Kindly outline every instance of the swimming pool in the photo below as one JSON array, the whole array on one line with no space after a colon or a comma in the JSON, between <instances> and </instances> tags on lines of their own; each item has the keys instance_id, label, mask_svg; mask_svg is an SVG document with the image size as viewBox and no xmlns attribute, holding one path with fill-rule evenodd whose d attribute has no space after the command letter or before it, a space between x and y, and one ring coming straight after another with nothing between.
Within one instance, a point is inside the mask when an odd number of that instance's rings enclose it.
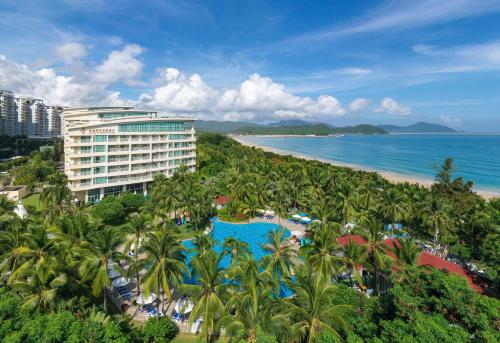
<instances>
[{"instance_id":1,"label":"swimming pool","mask_svg":"<svg viewBox=\"0 0 500 343\"><path fill-rule=\"evenodd\" d=\"M215 241L214 250L220 254L223 250L222 244L227 237L232 237L247 243L254 258L258 261L267 254L262 247L262 245L268 243L268 233L273 230L276 231L280 228L277 224L263 222L249 223L242 223L236 224L219 221L216 219L212 220L213 230L211 234ZM228 268L230 265L231 256L227 255L221 260L221 267ZM284 285L280 285L280 296L286 297L292 294ZM184 282L192 284L195 283L196 275L186 276ZM188 249L192 249L193 245L191 241L186 241L182 244ZM291 236L290 230L286 229L284 238L287 238ZM191 251L188 255L188 263L193 254Z\"/></svg>"},{"instance_id":2,"label":"swimming pool","mask_svg":"<svg viewBox=\"0 0 500 343\"><path fill-rule=\"evenodd\" d=\"M256 260L260 260L267 253L262 249L262 245L268 243L268 233L273 230L276 231L280 228L277 224L263 222L249 223L240 223L236 224L219 221L212 221L213 229L211 234L216 243L214 249L217 253L221 253L223 250L222 244L227 237L232 237L247 243L251 252ZM220 265L225 268L230 267L230 256L228 255L223 258ZM189 250L193 247L192 243L187 240L184 244ZM285 238L290 237L290 233L287 229L285 233Z\"/></svg>"}]
</instances>

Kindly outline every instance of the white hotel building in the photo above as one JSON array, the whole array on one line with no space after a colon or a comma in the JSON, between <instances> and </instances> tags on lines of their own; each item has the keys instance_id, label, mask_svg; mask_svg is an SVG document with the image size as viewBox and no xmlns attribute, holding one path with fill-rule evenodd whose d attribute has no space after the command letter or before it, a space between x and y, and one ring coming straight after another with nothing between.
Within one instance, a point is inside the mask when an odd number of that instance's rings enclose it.
<instances>
[{"instance_id":1,"label":"white hotel building","mask_svg":"<svg viewBox=\"0 0 500 343\"><path fill-rule=\"evenodd\" d=\"M65 108L63 112L63 128L65 163L64 168L69 181L69 186L78 200L94 203L108 195L116 195L126 191L137 193L147 193L155 174L162 173L169 177L184 163L193 172L196 164L196 143L193 119L160 117L157 112L142 111L128 107L81 107L79 108Z\"/></svg>"}]
</instances>

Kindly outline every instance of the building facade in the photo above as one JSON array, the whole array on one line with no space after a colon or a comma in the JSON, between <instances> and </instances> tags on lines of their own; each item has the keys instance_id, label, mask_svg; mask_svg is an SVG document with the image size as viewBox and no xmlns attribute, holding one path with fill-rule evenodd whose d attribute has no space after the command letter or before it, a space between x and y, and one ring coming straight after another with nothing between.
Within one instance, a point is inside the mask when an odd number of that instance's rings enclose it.
<instances>
[{"instance_id":1,"label":"building facade","mask_svg":"<svg viewBox=\"0 0 500 343\"><path fill-rule=\"evenodd\" d=\"M0 90L0 135L6 135L11 136L15 135L16 127L16 114L14 96L12 92L4 90Z\"/></svg>"},{"instance_id":2,"label":"building facade","mask_svg":"<svg viewBox=\"0 0 500 343\"><path fill-rule=\"evenodd\" d=\"M64 169L69 181L69 187L79 200L94 203L108 195L117 195L126 191L137 193L147 193L155 175L161 173L169 177L183 164L191 171L195 171L196 159L196 141L193 119L159 117L157 112L143 111L127 107L83 107L79 108L65 108L63 112L63 129L65 162Z\"/></svg>"},{"instance_id":3,"label":"building facade","mask_svg":"<svg viewBox=\"0 0 500 343\"><path fill-rule=\"evenodd\" d=\"M0 90L0 135L14 136L19 135L38 138L50 138L61 137L61 116L63 108L60 106L46 106L42 100L25 97L15 97L14 93L6 90Z\"/></svg>"}]
</instances>

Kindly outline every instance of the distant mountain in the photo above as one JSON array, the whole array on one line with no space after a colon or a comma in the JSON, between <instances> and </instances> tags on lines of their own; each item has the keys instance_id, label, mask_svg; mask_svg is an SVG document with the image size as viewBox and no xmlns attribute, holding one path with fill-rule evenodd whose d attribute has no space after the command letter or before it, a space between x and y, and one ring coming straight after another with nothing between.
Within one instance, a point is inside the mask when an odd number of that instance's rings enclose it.
<instances>
[{"instance_id":1,"label":"distant mountain","mask_svg":"<svg viewBox=\"0 0 500 343\"><path fill-rule=\"evenodd\" d=\"M253 123L228 121L204 121L200 120L195 122L195 127L198 132L212 132L224 134L270 135L321 135L344 134L387 134L385 130L376 126L366 124L344 127L336 127L322 123L313 123L300 120L286 120L266 125L261 125Z\"/></svg>"},{"instance_id":2,"label":"distant mountain","mask_svg":"<svg viewBox=\"0 0 500 343\"><path fill-rule=\"evenodd\" d=\"M239 129L245 126L257 126L259 125L247 122L223 121L207 121L199 120L195 122L195 129L199 132L210 132L221 133L226 134Z\"/></svg>"},{"instance_id":3,"label":"distant mountain","mask_svg":"<svg viewBox=\"0 0 500 343\"><path fill-rule=\"evenodd\" d=\"M302 120L296 119L292 119L290 120L283 120L276 122L271 123L266 126L271 127L290 126L311 126L316 124Z\"/></svg>"},{"instance_id":4,"label":"distant mountain","mask_svg":"<svg viewBox=\"0 0 500 343\"><path fill-rule=\"evenodd\" d=\"M385 125L378 125L378 127L382 128L386 131L390 133L453 133L457 132L457 131L449 127L442 125L423 122L419 122L412 125L407 126Z\"/></svg>"}]
</instances>

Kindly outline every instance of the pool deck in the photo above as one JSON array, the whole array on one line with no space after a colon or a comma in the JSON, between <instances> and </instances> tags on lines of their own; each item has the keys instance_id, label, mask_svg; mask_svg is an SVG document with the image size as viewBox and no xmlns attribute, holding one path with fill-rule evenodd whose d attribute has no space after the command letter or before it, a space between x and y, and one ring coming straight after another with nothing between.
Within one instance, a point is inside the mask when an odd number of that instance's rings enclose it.
<instances>
[{"instance_id":1,"label":"pool deck","mask_svg":"<svg viewBox=\"0 0 500 343\"><path fill-rule=\"evenodd\" d=\"M279 218L278 216L274 216L273 219L260 218L260 217L251 218L248 222L249 223L255 223L259 222L272 223L278 225L281 223L281 226L285 227L290 231L297 231L301 232L302 235L306 235L305 234L306 229L304 225L300 224L291 223L286 220L288 219Z\"/></svg>"}]
</instances>

